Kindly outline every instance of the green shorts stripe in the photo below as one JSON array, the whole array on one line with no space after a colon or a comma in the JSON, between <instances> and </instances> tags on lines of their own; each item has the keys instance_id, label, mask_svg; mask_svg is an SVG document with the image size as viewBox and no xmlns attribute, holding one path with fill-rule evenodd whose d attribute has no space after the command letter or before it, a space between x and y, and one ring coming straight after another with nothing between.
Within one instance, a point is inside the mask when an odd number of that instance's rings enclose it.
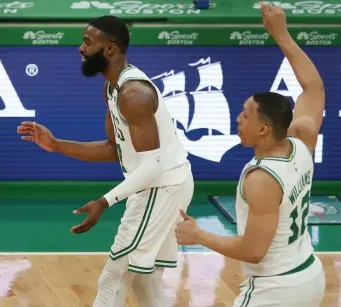
<instances>
[{"instance_id":1,"label":"green shorts stripe","mask_svg":"<svg viewBox=\"0 0 341 307\"><path fill-rule=\"evenodd\" d=\"M148 224L155 202L158 190L158 188L152 188L150 194L146 208L139 227L135 236L132 242L125 248L115 253L114 253L111 249L110 254L111 259L115 260L130 253L132 251L137 248L143 236Z\"/></svg>"},{"instance_id":2,"label":"green shorts stripe","mask_svg":"<svg viewBox=\"0 0 341 307\"><path fill-rule=\"evenodd\" d=\"M155 262L155 266L151 267L142 267L134 265L129 264L128 269L130 271L138 273L146 274L150 274L154 272L156 268L156 267L175 268L177 265L177 261L168 261L156 260Z\"/></svg>"},{"instance_id":3,"label":"green shorts stripe","mask_svg":"<svg viewBox=\"0 0 341 307\"><path fill-rule=\"evenodd\" d=\"M138 273L146 274L150 274L154 272L155 271L155 267L156 266L147 268L145 267L141 267L129 264L128 269L130 271Z\"/></svg>"},{"instance_id":4,"label":"green shorts stripe","mask_svg":"<svg viewBox=\"0 0 341 307\"><path fill-rule=\"evenodd\" d=\"M251 299L251 296L253 292L255 287L254 288L254 283L255 279L253 276L251 279L250 277L249 283L249 287L245 294L244 300L243 301L241 305L241 307L247 307Z\"/></svg>"},{"instance_id":5,"label":"green shorts stripe","mask_svg":"<svg viewBox=\"0 0 341 307\"><path fill-rule=\"evenodd\" d=\"M177 267L177 261L168 261L160 260L156 260L155 262L155 266L160 267L174 268Z\"/></svg>"},{"instance_id":6,"label":"green shorts stripe","mask_svg":"<svg viewBox=\"0 0 341 307\"><path fill-rule=\"evenodd\" d=\"M135 272L133 273L146 274L152 274L155 270L155 268L152 269L154 270L148 270L140 269L129 266L128 269L128 271Z\"/></svg>"}]
</instances>

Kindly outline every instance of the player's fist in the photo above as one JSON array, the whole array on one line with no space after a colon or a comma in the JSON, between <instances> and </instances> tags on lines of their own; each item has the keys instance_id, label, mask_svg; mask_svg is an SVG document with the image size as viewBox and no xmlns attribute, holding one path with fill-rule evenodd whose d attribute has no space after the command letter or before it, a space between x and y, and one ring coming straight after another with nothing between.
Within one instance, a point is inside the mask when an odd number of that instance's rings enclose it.
<instances>
[{"instance_id":1,"label":"player's fist","mask_svg":"<svg viewBox=\"0 0 341 307\"><path fill-rule=\"evenodd\" d=\"M48 128L35 122L22 122L20 126L17 129L18 134L22 135L20 139L27 141L31 141L35 143L41 147L42 148L50 152L52 152L56 150L57 142L56 138L55 138Z\"/></svg>"},{"instance_id":2,"label":"player's fist","mask_svg":"<svg viewBox=\"0 0 341 307\"><path fill-rule=\"evenodd\" d=\"M197 244L197 234L199 230L199 228L196 223L194 219L186 214L183 210L180 210L180 214L183 219L183 221L178 223L175 229L175 234L177 241L178 244L183 245L192 245Z\"/></svg>"},{"instance_id":3,"label":"player's fist","mask_svg":"<svg viewBox=\"0 0 341 307\"><path fill-rule=\"evenodd\" d=\"M287 29L286 16L282 8L277 7L273 6L270 4L262 4L261 2L261 10L263 18L263 23L268 32L275 38L277 38L287 33Z\"/></svg>"}]
</instances>

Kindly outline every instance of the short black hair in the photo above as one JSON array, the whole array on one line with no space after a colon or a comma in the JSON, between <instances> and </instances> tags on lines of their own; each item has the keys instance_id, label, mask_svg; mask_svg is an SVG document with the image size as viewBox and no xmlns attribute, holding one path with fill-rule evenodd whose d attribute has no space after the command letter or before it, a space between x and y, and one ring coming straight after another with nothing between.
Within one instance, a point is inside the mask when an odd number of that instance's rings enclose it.
<instances>
[{"instance_id":1,"label":"short black hair","mask_svg":"<svg viewBox=\"0 0 341 307\"><path fill-rule=\"evenodd\" d=\"M273 131L273 135L276 140L281 140L287 137L287 131L291 123L293 116L291 105L289 99L282 95L277 93L271 92L261 92L253 95L253 99L258 105L258 110L261 115L271 124Z\"/></svg>"},{"instance_id":2,"label":"short black hair","mask_svg":"<svg viewBox=\"0 0 341 307\"><path fill-rule=\"evenodd\" d=\"M128 28L122 20L117 17L109 15L105 15L107 16L102 16L91 20L88 24L94 27L101 31L115 41L119 48L120 48L121 52L125 54L128 48L130 41L130 37Z\"/></svg>"}]
</instances>

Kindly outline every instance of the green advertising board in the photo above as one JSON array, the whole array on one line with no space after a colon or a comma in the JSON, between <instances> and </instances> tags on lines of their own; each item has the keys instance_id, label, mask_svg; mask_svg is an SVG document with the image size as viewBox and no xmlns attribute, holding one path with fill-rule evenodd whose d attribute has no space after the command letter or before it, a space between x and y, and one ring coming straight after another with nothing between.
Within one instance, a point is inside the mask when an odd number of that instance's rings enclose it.
<instances>
[{"instance_id":1,"label":"green advertising board","mask_svg":"<svg viewBox=\"0 0 341 307\"><path fill-rule=\"evenodd\" d=\"M309 205L308 224L313 225L332 224L341 225L341 203L339 198L335 195L325 196L312 195L311 200ZM217 208L231 223L236 224L237 222L236 207L236 197L232 196L215 196L210 198L211 201Z\"/></svg>"},{"instance_id":2,"label":"green advertising board","mask_svg":"<svg viewBox=\"0 0 341 307\"><path fill-rule=\"evenodd\" d=\"M275 45L276 43L263 27L244 27L214 26L190 26L168 27L164 25L156 26L134 26L130 27L131 45L162 45L175 46L179 45L192 46L227 46L231 45L244 46L258 46ZM44 46L55 45L80 45L82 41L83 33L86 24L75 26L34 26L0 27L0 45L5 45L9 46L18 45L40 45ZM341 46L341 28L323 27L302 28L294 27L290 27L290 33L299 45L306 46Z\"/></svg>"},{"instance_id":3,"label":"green advertising board","mask_svg":"<svg viewBox=\"0 0 341 307\"><path fill-rule=\"evenodd\" d=\"M56 21L69 20L85 21L96 16L111 14L125 19L138 20L184 23L257 23L261 21L259 1L251 0L211 0L209 9L200 10L195 7L192 0L141 0L109 1L101 0L97 1L67 0L50 1L46 0L25 0L21 1L5 0L0 0L0 18L3 20L47 20L52 19ZM341 0L300 1L294 0L285 0L283 1L273 1L272 3L283 8L286 12L290 23L331 24L341 24Z\"/></svg>"}]
</instances>

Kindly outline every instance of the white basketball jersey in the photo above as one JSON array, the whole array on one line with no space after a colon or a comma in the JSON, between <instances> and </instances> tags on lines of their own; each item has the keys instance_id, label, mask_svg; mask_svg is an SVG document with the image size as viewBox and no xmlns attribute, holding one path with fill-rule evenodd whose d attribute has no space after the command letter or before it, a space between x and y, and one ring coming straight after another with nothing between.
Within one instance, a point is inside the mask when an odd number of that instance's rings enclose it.
<instances>
[{"instance_id":1,"label":"white basketball jersey","mask_svg":"<svg viewBox=\"0 0 341 307\"><path fill-rule=\"evenodd\" d=\"M305 262L311 255L313 251L310 235L307 228L311 189L314 166L312 156L309 150L301 140L289 137L289 140L292 144L293 150L290 158L272 157L268 157L260 159L254 158L245 166L241 174L237 190L236 207L238 234L243 235L246 225L248 214L248 205L244 196L242 188L243 181L247 173L255 169L260 168L272 175L279 183L283 191L283 197L280 206L280 212L277 230L268 252L259 264L243 263L243 270L246 276L267 276L276 275L288 272L296 268Z\"/></svg>"},{"instance_id":2,"label":"white basketball jersey","mask_svg":"<svg viewBox=\"0 0 341 307\"><path fill-rule=\"evenodd\" d=\"M158 109L154 115L157 123L160 142L162 175L152 186L157 187L181 183L187 176L190 169L190 164L187 158L187 153L180 141L176 133L175 125L174 124L160 92L153 82L139 69L130 64L120 75L117 84L111 94L110 89L110 83L107 88L108 104L110 110L115 133L116 143L122 171L124 176L127 177L138 168L140 162L138 158L138 154L133 146L129 130L129 124L120 112L118 103L119 90L125 82L133 80L141 80L149 82L153 86L157 93L158 97Z\"/></svg>"}]
</instances>

